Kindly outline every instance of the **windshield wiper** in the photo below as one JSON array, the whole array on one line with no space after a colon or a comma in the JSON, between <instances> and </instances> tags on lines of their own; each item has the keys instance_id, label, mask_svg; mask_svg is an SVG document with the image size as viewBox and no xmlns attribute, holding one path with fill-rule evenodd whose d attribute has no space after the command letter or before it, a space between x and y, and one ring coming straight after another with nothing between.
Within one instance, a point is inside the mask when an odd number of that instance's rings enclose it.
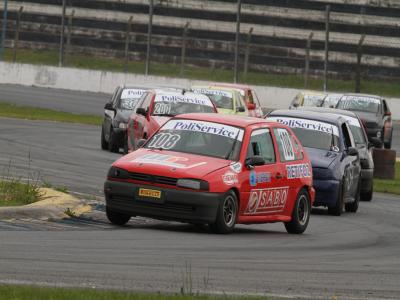
<instances>
[{"instance_id":1,"label":"windshield wiper","mask_svg":"<svg viewBox=\"0 0 400 300\"><path fill-rule=\"evenodd\" d=\"M231 155L233 153L234 149L235 148L239 133L240 133L240 130L239 130L236 136L231 149L227 155L226 154L225 159L228 159Z\"/></svg>"}]
</instances>

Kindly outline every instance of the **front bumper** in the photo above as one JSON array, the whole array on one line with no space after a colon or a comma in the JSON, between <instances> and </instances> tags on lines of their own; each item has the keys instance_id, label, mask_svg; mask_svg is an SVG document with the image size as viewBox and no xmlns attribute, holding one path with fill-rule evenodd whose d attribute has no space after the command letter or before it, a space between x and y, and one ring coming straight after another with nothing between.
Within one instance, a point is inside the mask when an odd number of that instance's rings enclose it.
<instances>
[{"instance_id":1,"label":"front bumper","mask_svg":"<svg viewBox=\"0 0 400 300\"><path fill-rule=\"evenodd\" d=\"M314 179L313 182L313 187L315 188L316 192L315 201L313 205L314 206L324 206L333 207L335 206L338 199L339 188L340 182L337 180L330 180Z\"/></svg>"},{"instance_id":2,"label":"front bumper","mask_svg":"<svg viewBox=\"0 0 400 300\"><path fill-rule=\"evenodd\" d=\"M370 191L372 189L373 181L373 169L361 169L361 191L362 193L366 193Z\"/></svg>"},{"instance_id":3,"label":"front bumper","mask_svg":"<svg viewBox=\"0 0 400 300\"><path fill-rule=\"evenodd\" d=\"M134 216L141 216L165 220L177 221L191 223L212 223L215 221L217 212L222 194L215 193L179 190L171 188L162 188L154 186L107 180L104 185L104 190L107 207L115 211ZM154 189L162 192L161 199L144 199L138 195L139 188Z\"/></svg>"}]
</instances>

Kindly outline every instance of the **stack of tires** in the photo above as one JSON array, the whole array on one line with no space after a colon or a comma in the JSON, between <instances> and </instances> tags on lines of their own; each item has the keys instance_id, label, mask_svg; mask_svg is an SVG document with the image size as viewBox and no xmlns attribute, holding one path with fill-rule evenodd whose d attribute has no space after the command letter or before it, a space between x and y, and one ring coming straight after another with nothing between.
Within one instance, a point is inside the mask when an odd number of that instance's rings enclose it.
<instances>
[{"instance_id":1,"label":"stack of tires","mask_svg":"<svg viewBox=\"0 0 400 300\"><path fill-rule=\"evenodd\" d=\"M388 149L374 148L373 150L374 172L374 178L387 179L394 179L395 177L396 151Z\"/></svg>"}]
</instances>

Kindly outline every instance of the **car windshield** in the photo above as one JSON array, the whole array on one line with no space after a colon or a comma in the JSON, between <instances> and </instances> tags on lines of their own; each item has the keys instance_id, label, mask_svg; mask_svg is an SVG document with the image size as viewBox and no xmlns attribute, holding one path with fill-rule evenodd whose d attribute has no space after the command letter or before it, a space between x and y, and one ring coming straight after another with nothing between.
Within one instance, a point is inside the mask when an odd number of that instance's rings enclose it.
<instances>
[{"instance_id":1,"label":"car windshield","mask_svg":"<svg viewBox=\"0 0 400 300\"><path fill-rule=\"evenodd\" d=\"M145 148L151 148L167 150L188 153L233 160L237 160L238 158L242 143L244 130L236 127L211 122L179 119L175 119L167 122L146 144Z\"/></svg>"},{"instance_id":2,"label":"car windshield","mask_svg":"<svg viewBox=\"0 0 400 300\"><path fill-rule=\"evenodd\" d=\"M341 94L330 94L326 96L323 101L322 106L323 107L331 108L335 108L340 99L343 95Z\"/></svg>"},{"instance_id":3,"label":"car windshield","mask_svg":"<svg viewBox=\"0 0 400 300\"><path fill-rule=\"evenodd\" d=\"M337 108L346 110L355 111L360 111L373 113L377 113L379 110L380 104L380 100L377 98L370 97L354 96L343 96L339 102L338 103Z\"/></svg>"},{"instance_id":4,"label":"car windshield","mask_svg":"<svg viewBox=\"0 0 400 300\"><path fill-rule=\"evenodd\" d=\"M119 108L127 110L133 110L137 104L142 95L147 91L143 89L132 89L128 88L130 89L124 89L122 92L120 97Z\"/></svg>"},{"instance_id":5,"label":"car windshield","mask_svg":"<svg viewBox=\"0 0 400 300\"><path fill-rule=\"evenodd\" d=\"M202 94L209 96L210 98L215 104L217 108L228 109L232 110L234 109L233 102L233 93L230 91L221 90L213 89L200 88L196 88L192 90L194 91L192 92Z\"/></svg>"},{"instance_id":6,"label":"car windshield","mask_svg":"<svg viewBox=\"0 0 400 300\"><path fill-rule=\"evenodd\" d=\"M157 116L174 116L185 113L209 113L216 112L212 102L207 96L203 95L195 94L192 93L183 95L179 94L161 94L156 95L154 102L154 107L152 115Z\"/></svg>"},{"instance_id":7,"label":"car windshield","mask_svg":"<svg viewBox=\"0 0 400 300\"><path fill-rule=\"evenodd\" d=\"M290 127L296 135L304 147L320 149L328 151L332 151L339 152L339 131L337 126L328 123L312 120L296 118L272 116L267 118L278 122Z\"/></svg>"},{"instance_id":8,"label":"car windshield","mask_svg":"<svg viewBox=\"0 0 400 300\"><path fill-rule=\"evenodd\" d=\"M312 107L320 107L322 104L325 97L325 95L323 94L319 95L304 95L303 106Z\"/></svg>"}]
</instances>

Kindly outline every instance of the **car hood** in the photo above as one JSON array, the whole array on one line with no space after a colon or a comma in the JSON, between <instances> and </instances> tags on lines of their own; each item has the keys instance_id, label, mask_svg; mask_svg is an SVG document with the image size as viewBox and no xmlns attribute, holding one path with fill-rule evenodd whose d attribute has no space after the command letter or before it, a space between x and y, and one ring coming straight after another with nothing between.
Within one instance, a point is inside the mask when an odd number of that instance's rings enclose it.
<instances>
[{"instance_id":1,"label":"car hood","mask_svg":"<svg viewBox=\"0 0 400 300\"><path fill-rule=\"evenodd\" d=\"M231 161L223 159L203 156L192 154L164 150L146 149L142 148L122 157L113 164L113 166L135 173L142 173L167 177L180 178L195 178L200 179L210 173L230 165Z\"/></svg>"},{"instance_id":2,"label":"car hood","mask_svg":"<svg viewBox=\"0 0 400 300\"><path fill-rule=\"evenodd\" d=\"M337 152L318 149L305 147L306 150L311 162L313 169L314 167L321 168L329 168L329 167L334 161L340 157L340 153Z\"/></svg>"}]
</instances>

